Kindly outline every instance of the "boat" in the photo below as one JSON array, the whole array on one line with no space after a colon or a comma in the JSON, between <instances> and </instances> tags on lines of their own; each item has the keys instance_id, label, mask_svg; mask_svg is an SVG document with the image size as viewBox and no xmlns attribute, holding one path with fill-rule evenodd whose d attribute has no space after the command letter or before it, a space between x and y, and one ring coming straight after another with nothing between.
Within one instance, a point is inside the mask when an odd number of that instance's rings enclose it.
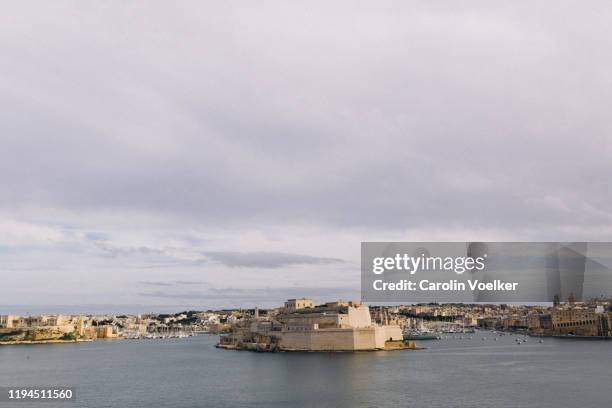
<instances>
[{"instance_id":1,"label":"boat","mask_svg":"<svg viewBox=\"0 0 612 408\"><path fill-rule=\"evenodd\" d=\"M442 338L441 334L437 333L426 327L425 328L422 321L419 328L407 329L403 332L403 340L439 340Z\"/></svg>"},{"instance_id":2,"label":"boat","mask_svg":"<svg viewBox=\"0 0 612 408\"><path fill-rule=\"evenodd\" d=\"M403 334L403 340L436 340L441 339L439 335L435 333L413 332L408 332Z\"/></svg>"}]
</instances>

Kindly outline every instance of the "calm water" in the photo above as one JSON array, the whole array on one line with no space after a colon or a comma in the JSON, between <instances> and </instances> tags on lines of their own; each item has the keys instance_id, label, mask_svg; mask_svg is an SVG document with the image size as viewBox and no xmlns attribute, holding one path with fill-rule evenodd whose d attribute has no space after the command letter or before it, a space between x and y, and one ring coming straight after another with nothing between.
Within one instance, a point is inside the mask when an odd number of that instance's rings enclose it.
<instances>
[{"instance_id":1,"label":"calm water","mask_svg":"<svg viewBox=\"0 0 612 408\"><path fill-rule=\"evenodd\" d=\"M157 340L130 340L58 345L0 346L0 385L71 385L77 387L77 401L60 405L53 403L26 403L4 404L19 407L33 406L106 407L232 407L239 406L262 407L500 407L585 407L610 406L612 399L612 341L547 340L541 345L533 338L519 346L514 341L515 336L503 336L492 342L491 334L482 332L471 339L421 342L428 350L346 354L282 353L259 353L218 350L213 347L217 337L203 336L189 339Z\"/></svg>"}]
</instances>

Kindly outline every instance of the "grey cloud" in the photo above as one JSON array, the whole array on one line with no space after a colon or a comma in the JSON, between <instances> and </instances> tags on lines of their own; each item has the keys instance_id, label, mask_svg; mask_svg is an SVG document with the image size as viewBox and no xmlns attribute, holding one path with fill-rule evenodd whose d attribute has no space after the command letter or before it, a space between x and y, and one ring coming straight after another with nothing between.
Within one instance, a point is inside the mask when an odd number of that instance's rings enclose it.
<instances>
[{"instance_id":1,"label":"grey cloud","mask_svg":"<svg viewBox=\"0 0 612 408\"><path fill-rule=\"evenodd\" d=\"M197 292L171 292L155 291L150 292L142 292L138 293L138 296L160 298L183 299L192 299L205 298L205 294Z\"/></svg>"},{"instance_id":2,"label":"grey cloud","mask_svg":"<svg viewBox=\"0 0 612 408\"><path fill-rule=\"evenodd\" d=\"M340 259L332 258L318 257L286 253L264 252L204 252L204 255L213 260L221 263L227 266L234 267L272 268L278 268L293 265L301 265L308 264L312 265L336 263L344 262Z\"/></svg>"},{"instance_id":3,"label":"grey cloud","mask_svg":"<svg viewBox=\"0 0 612 408\"><path fill-rule=\"evenodd\" d=\"M608 30L612 9L603 1L596 14L577 4L493 6L483 1L465 9L409 2L387 12L373 5L345 8L336 3L305 13L302 5L236 11L224 5L185 4L189 13L179 7L152 6L147 18L135 21L119 9L85 5L35 9L14 5L3 25L14 40L3 43L2 71L0 176L4 199L0 205L12 210L27 203L78 211L150 211L169 216L180 215L202 225L221 225L221 220L274 226L292 219L338 228L367 227L394 228L455 225L503 228L612 226L606 176L612 171L608 136L612 130L606 107L612 102L608 78L612 60L604 51L612 46ZM84 23L89 29L76 39L72 32ZM123 28L115 33L107 31L109 21ZM298 23L290 16L309 15Z\"/></svg>"},{"instance_id":4,"label":"grey cloud","mask_svg":"<svg viewBox=\"0 0 612 408\"><path fill-rule=\"evenodd\" d=\"M108 242L96 241L94 243L96 247L100 249L107 254L111 256L118 256L141 255L165 255L164 251L159 249L146 247L142 246L138 247L130 247L120 246L114 245Z\"/></svg>"},{"instance_id":5,"label":"grey cloud","mask_svg":"<svg viewBox=\"0 0 612 408\"><path fill-rule=\"evenodd\" d=\"M174 284L170 282L154 281L139 281L138 283L142 285L159 286L174 286Z\"/></svg>"},{"instance_id":6,"label":"grey cloud","mask_svg":"<svg viewBox=\"0 0 612 408\"><path fill-rule=\"evenodd\" d=\"M254 305L264 305L267 307L280 306L286 299L300 297L310 297L319 302L331 301L339 299L350 300L361 298L359 288L304 287L288 286L290 287L260 288L255 288L249 289L228 287L226 288L214 288L204 291L159 291L141 292L137 295L144 297L162 299L183 299L187 302L200 301L211 302L212 305L221 301L225 303L238 303Z\"/></svg>"},{"instance_id":7,"label":"grey cloud","mask_svg":"<svg viewBox=\"0 0 612 408\"><path fill-rule=\"evenodd\" d=\"M138 283L142 285L158 286L162 286L169 287L180 285L184 285L188 286L193 285L203 285L207 283L203 281L192 281L178 280L173 282L167 281L139 281Z\"/></svg>"},{"instance_id":8,"label":"grey cloud","mask_svg":"<svg viewBox=\"0 0 612 408\"><path fill-rule=\"evenodd\" d=\"M160 264L163 266L168 266L166 258L175 260L177 265L199 265L204 264L209 261L214 261L230 267L276 268L284 267L294 265L319 265L345 262L343 260L329 257L320 257L288 253L272 252L244 252L222 251L208 251L202 252L203 258L199 259L182 260L174 257L170 250L177 248L164 249L160 249L145 247L128 247L116 246L106 242L96 242L96 246L112 256L128 256L132 255L143 256L151 255L160 256L165 260ZM197 281L187 281L180 284L200 284L203 282Z\"/></svg>"},{"instance_id":9,"label":"grey cloud","mask_svg":"<svg viewBox=\"0 0 612 408\"><path fill-rule=\"evenodd\" d=\"M212 4L207 2L151 3L137 19L123 7L92 2L40 4L33 8L19 1L4 6L0 24L7 35L0 38L0 217L38 224L53 223L84 234L87 244L71 244L32 256L17 256L37 234L19 232L21 247L0 248L0 261L10 260L21 270L46 270L45 256L51 256L63 276L59 288L81 280L76 271L89 270L93 263L105 272L130 270L130 281L147 280L147 269L162 268L197 281L210 263L191 254L174 258L164 245L183 245L198 254L207 248L236 248L236 252L210 252L202 256L229 267L277 268L301 265L309 276L321 265L335 263L335 248L342 248L343 260L358 252L359 240L416 239L414 231L446 238L451 230L477 240L483 230L491 241L507 235L516 240L612 240L612 189L608 188L612 165L610 108L612 104L611 5L597 0L590 8L576 2L548 0L536 3L476 1L459 8L447 2L393 2L393 7L332 1L317 9L305 4ZM33 292L29 283L13 273L12 303ZM222 278L205 276L205 280L218 285ZM40 274L30 273L28 281L39 281Z\"/></svg>"}]
</instances>

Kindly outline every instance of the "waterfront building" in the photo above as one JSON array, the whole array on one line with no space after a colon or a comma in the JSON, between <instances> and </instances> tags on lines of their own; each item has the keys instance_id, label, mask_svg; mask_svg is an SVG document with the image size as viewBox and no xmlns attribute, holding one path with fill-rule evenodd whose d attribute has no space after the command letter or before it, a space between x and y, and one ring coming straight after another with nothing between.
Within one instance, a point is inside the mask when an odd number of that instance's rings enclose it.
<instances>
[{"instance_id":1,"label":"waterfront building","mask_svg":"<svg viewBox=\"0 0 612 408\"><path fill-rule=\"evenodd\" d=\"M117 335L113 333L113 327L110 325L103 325L95 327L96 337L100 339L106 339L115 338L118 336Z\"/></svg>"},{"instance_id":2,"label":"waterfront building","mask_svg":"<svg viewBox=\"0 0 612 408\"><path fill-rule=\"evenodd\" d=\"M540 336L549 335L552 333L552 322L551 315L547 313L531 313L528 318L528 328L530 333Z\"/></svg>"},{"instance_id":3,"label":"waterfront building","mask_svg":"<svg viewBox=\"0 0 612 408\"><path fill-rule=\"evenodd\" d=\"M0 315L0 328L11 328L15 327L19 324L20 318L19 316L11 315Z\"/></svg>"},{"instance_id":4,"label":"waterfront building","mask_svg":"<svg viewBox=\"0 0 612 408\"><path fill-rule=\"evenodd\" d=\"M572 302L568 302L565 304L558 304L547 310L534 311L528 315L528 324L529 332L536 335L545 336L565 336L606 337L612 336L611 325L612 313L607 312L608 302L600 304L593 303L587 304Z\"/></svg>"},{"instance_id":5,"label":"waterfront building","mask_svg":"<svg viewBox=\"0 0 612 408\"><path fill-rule=\"evenodd\" d=\"M551 313L551 317L552 327L554 334L561 335L598 336L598 328L599 318L595 310L570 307L571 308L554 308Z\"/></svg>"}]
</instances>

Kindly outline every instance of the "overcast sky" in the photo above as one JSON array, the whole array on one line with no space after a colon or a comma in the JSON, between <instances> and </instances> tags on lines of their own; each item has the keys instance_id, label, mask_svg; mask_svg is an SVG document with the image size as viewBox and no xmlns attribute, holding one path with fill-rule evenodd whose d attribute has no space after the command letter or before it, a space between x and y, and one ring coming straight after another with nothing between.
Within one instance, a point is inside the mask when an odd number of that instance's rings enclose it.
<instances>
[{"instance_id":1,"label":"overcast sky","mask_svg":"<svg viewBox=\"0 0 612 408\"><path fill-rule=\"evenodd\" d=\"M360 240L485 240L612 240L612 35L612 7L608 1L586 6L578 2L427 2L335 2L292 4L285 2L91 2L21 2L4 3L0 22L0 305L67 305L102 304L158 306L193 305L202 307L273 306L292 296L311 296L318 300L359 297Z\"/></svg>"}]
</instances>

